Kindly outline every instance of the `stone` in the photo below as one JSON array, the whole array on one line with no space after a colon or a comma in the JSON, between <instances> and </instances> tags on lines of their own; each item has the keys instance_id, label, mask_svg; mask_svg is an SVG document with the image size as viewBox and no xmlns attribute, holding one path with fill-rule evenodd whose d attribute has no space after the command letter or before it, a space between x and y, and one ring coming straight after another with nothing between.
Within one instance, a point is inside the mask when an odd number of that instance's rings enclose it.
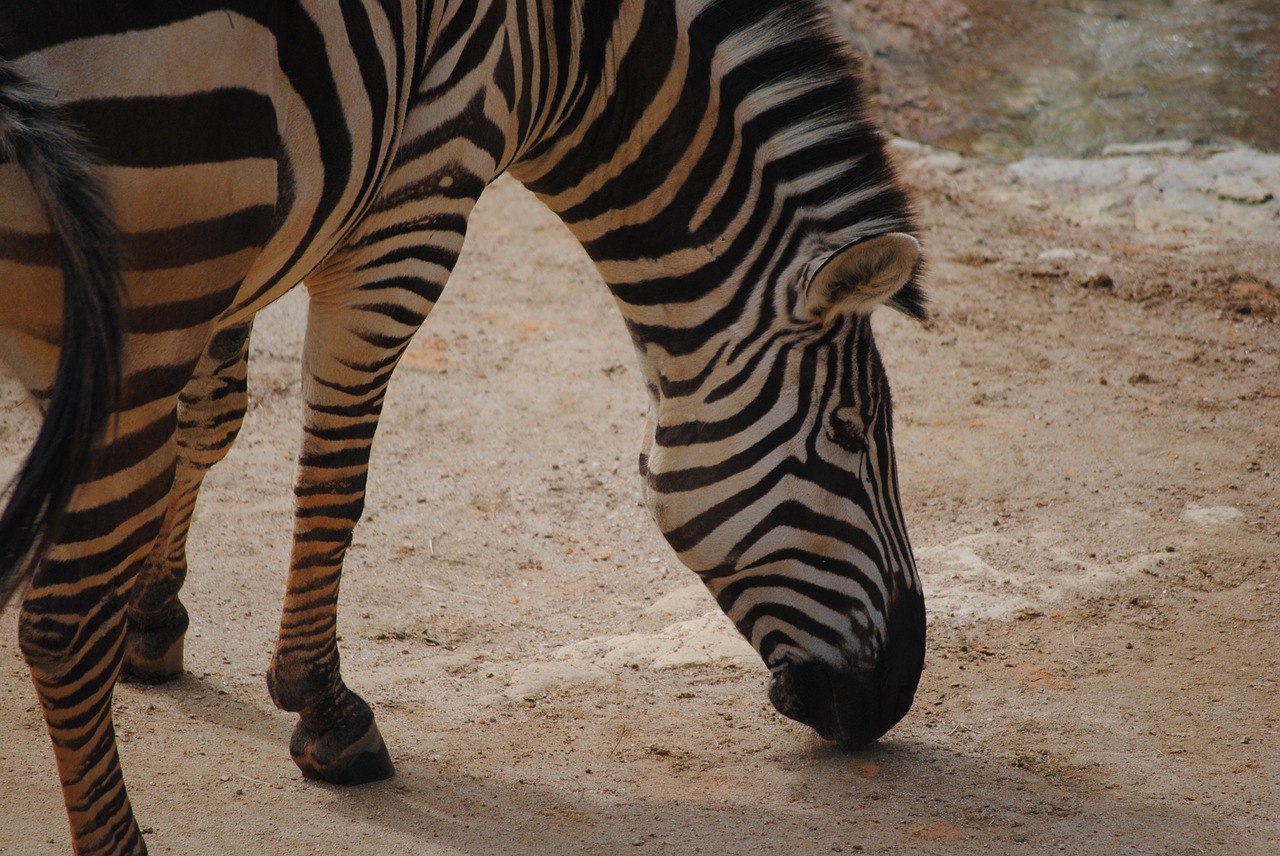
<instances>
[{"instance_id":1,"label":"stone","mask_svg":"<svg viewBox=\"0 0 1280 856\"><path fill-rule=\"evenodd\" d=\"M1190 153L1192 149L1192 142L1185 140L1162 141L1137 143L1120 143L1107 145L1103 148L1101 153L1103 157L1124 157L1133 156L1170 155L1178 156Z\"/></svg>"},{"instance_id":2,"label":"stone","mask_svg":"<svg viewBox=\"0 0 1280 856\"><path fill-rule=\"evenodd\" d=\"M1227 506L1202 507L1193 505L1187 507L1184 516L1193 522L1203 525L1213 526L1226 524L1242 518L1243 514L1238 508Z\"/></svg>"}]
</instances>

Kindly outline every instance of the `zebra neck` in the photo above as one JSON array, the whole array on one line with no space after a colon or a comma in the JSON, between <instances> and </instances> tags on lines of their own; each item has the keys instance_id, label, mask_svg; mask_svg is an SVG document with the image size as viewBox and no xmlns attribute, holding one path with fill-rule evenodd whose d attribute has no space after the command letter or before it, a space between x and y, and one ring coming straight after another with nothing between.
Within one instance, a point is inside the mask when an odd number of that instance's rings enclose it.
<instances>
[{"instance_id":1,"label":"zebra neck","mask_svg":"<svg viewBox=\"0 0 1280 856\"><path fill-rule=\"evenodd\" d=\"M673 374L686 379L709 368L715 357L781 336L809 322L797 316L800 276L811 259L865 236L909 226L909 215L886 158L883 139L861 112L865 102L854 56L832 34L817 4L808 0L769 0L654 2L643 0L580 0L567 20L554 22L562 40L544 36L544 43L568 44L577 65L536 92L548 101L541 121L521 124L545 132L527 137L510 171L556 211L587 250L619 302L652 384L672 375L662 366L675 357L685 363Z\"/></svg>"}]
</instances>

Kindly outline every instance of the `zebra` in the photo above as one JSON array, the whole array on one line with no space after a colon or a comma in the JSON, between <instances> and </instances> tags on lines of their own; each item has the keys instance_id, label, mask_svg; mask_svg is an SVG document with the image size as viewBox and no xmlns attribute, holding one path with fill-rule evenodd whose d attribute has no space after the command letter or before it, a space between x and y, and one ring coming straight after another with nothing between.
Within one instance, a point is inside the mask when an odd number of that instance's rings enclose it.
<instances>
[{"instance_id":1,"label":"zebra","mask_svg":"<svg viewBox=\"0 0 1280 856\"><path fill-rule=\"evenodd\" d=\"M253 315L301 281L309 291L293 547L278 642L267 675L273 702L300 717L289 748L303 775L349 785L388 777L395 771L369 706L344 684L335 627L340 569L363 505L370 448L396 361L437 300L459 255L472 205L495 176L510 172L561 217L595 262L632 336L649 403L638 464L647 509L683 563L697 573L770 671L769 695L777 710L839 743L867 744L891 729L910 709L925 657L925 604L904 521L893 446L890 392L868 317L880 304L923 319L922 261L912 209L867 103L859 62L815 0L523 0L210 3L77 4L55 15L42 4L8 4L0 14L0 275L0 358L32 394L45 418L0 519L0 607L23 588L18 637L49 729L77 853L145 853L120 769L111 717L111 691L122 669L143 680L165 680L181 672L186 531L201 479L233 443L246 407L246 358Z\"/></svg>"}]
</instances>

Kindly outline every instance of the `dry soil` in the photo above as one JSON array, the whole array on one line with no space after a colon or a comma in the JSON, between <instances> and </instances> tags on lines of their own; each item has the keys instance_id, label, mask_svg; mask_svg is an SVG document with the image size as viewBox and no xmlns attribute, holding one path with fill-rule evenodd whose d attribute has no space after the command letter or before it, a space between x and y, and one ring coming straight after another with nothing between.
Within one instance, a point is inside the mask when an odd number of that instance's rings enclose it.
<instances>
[{"instance_id":1,"label":"dry soil","mask_svg":"<svg viewBox=\"0 0 1280 856\"><path fill-rule=\"evenodd\" d=\"M886 738L862 752L839 751L770 708L764 668L658 536L640 503L635 461L644 399L623 326L586 258L557 221L518 185L502 180L481 200L461 267L397 374L375 449L368 509L348 561L340 623L345 676L373 705L399 770L394 780L350 790L302 780L286 751L293 718L273 709L264 687L286 567L299 407L299 340L306 300L297 293L265 313L253 339L251 412L239 444L209 478L193 532L186 676L165 687L120 686L116 719L130 792L154 854L273 852L378 854L873 853L1267 854L1280 852L1280 672L1280 312L1277 187L1215 182L1209 149L1092 161L1102 177L1044 161L1005 167L904 144L901 157L924 222L934 318L925 325L880 312L875 328L894 386L902 494L931 613L928 660L913 712ZM0 854L65 853L69 844L48 741L16 645L13 609L0 626ZM12 472L37 427L14 384L0 385L0 470ZM1210 168L1204 180L1195 206L1161 205L1172 177Z\"/></svg>"}]
</instances>

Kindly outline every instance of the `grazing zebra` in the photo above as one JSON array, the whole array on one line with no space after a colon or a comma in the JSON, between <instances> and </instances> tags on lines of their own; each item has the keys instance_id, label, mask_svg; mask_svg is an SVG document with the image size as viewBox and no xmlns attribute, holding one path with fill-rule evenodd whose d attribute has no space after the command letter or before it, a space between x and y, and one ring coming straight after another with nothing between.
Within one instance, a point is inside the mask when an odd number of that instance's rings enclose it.
<instances>
[{"instance_id":1,"label":"grazing zebra","mask_svg":"<svg viewBox=\"0 0 1280 856\"><path fill-rule=\"evenodd\" d=\"M555 210L585 247L614 295L633 339L650 402L639 466L649 511L684 563L696 571L771 671L770 696L777 709L839 742L865 743L888 731L909 709L924 659L924 605L899 503L887 382L867 316L880 303L922 317L919 252L908 207L866 106L853 55L832 33L817 0L528 0L191 3L8 3L0 13L0 355L44 409L46 417L0 522L0 606L27 582L18 634L51 736L78 853L144 852L117 758L109 701L120 669L157 681L181 671L186 530L202 474L226 452L244 415L248 326L256 312L304 278L311 299L304 349L304 440L296 480L296 526L280 633L267 678L276 705L301 716L290 750L305 775L348 784L390 776L393 768L369 708L341 679L334 627L340 570L362 505L371 444L392 370L456 264L471 207L490 180L508 170Z\"/></svg>"}]
</instances>

